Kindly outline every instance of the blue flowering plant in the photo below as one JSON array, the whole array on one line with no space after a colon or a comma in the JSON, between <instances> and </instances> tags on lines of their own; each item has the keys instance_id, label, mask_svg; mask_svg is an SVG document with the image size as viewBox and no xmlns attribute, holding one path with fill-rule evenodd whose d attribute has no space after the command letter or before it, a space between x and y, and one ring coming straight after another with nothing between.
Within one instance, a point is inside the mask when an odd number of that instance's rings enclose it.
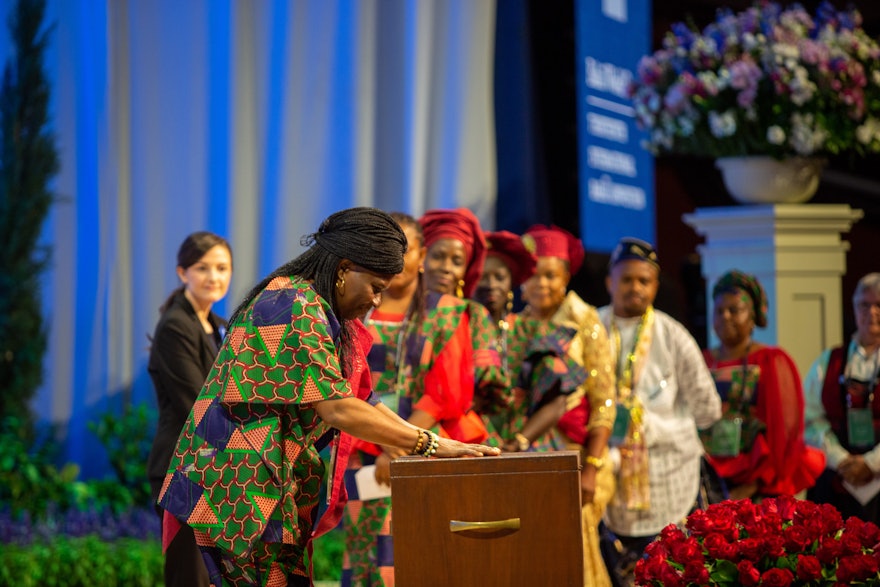
<instances>
[{"instance_id":1,"label":"blue flowering plant","mask_svg":"<svg viewBox=\"0 0 880 587\"><path fill-rule=\"evenodd\" d=\"M657 51L642 58L630 89L638 124L649 132L646 148L655 153L676 153L716 157L762 155L777 157L880 153L880 45L861 28L861 16L857 10L838 11L827 1L813 15L797 4L786 7L764 0L737 14L729 10L719 10L716 20L701 31L684 24L675 24Z\"/></svg>"}]
</instances>

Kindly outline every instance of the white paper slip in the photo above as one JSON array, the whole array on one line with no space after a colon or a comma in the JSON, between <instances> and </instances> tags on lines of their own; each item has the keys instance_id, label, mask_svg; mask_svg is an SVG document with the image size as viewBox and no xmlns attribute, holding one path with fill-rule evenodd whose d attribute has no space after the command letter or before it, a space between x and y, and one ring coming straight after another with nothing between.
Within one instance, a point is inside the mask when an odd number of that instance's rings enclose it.
<instances>
[{"instance_id":1,"label":"white paper slip","mask_svg":"<svg viewBox=\"0 0 880 587\"><path fill-rule=\"evenodd\" d=\"M870 500L880 492L880 477L875 477L874 479L863 485L859 486L854 486L844 480L843 485L848 492L862 505L866 505Z\"/></svg>"},{"instance_id":2,"label":"white paper slip","mask_svg":"<svg viewBox=\"0 0 880 587\"><path fill-rule=\"evenodd\" d=\"M391 487L377 482L375 478L375 465L369 465L363 467L355 473L355 478L359 499L364 501L377 499L391 496Z\"/></svg>"}]
</instances>

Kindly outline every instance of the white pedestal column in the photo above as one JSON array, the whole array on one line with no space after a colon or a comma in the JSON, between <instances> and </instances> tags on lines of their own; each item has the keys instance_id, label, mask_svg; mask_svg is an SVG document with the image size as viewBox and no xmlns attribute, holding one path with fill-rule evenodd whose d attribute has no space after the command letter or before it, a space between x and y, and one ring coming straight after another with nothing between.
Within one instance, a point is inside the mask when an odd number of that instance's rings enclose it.
<instances>
[{"instance_id":1,"label":"white pedestal column","mask_svg":"<svg viewBox=\"0 0 880 587\"><path fill-rule=\"evenodd\" d=\"M702 259L702 273L707 283L707 308L710 346L718 345L712 327L712 305L711 290L717 279L729 270L736 269L755 275L766 289L769 306L768 326L763 329L755 328L754 340L779 346L791 354L803 377L813 361L824 348L842 343L842 307L841 277L846 271L846 253L850 244L840 238L864 213L845 204L777 204L773 205L703 208L682 217L706 242L698 247Z\"/></svg>"}]
</instances>

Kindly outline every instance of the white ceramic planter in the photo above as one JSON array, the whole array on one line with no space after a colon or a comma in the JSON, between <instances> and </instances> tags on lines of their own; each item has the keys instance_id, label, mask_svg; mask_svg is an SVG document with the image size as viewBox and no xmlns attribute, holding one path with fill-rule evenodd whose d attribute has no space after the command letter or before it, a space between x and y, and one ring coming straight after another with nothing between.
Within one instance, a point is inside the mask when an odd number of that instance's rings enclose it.
<instances>
[{"instance_id":1,"label":"white ceramic planter","mask_svg":"<svg viewBox=\"0 0 880 587\"><path fill-rule=\"evenodd\" d=\"M767 156L720 157L716 162L716 166L720 169L726 188L734 199L741 203L801 203L810 199L816 192L824 162L820 159L799 157L780 160Z\"/></svg>"}]
</instances>

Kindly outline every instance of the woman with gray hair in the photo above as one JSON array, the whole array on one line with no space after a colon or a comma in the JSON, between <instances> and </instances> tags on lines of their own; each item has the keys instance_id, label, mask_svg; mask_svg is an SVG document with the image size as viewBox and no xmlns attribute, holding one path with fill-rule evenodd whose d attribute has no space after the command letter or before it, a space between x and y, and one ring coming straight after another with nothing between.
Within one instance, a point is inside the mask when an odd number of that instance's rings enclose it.
<instances>
[{"instance_id":1,"label":"woman with gray hair","mask_svg":"<svg viewBox=\"0 0 880 587\"><path fill-rule=\"evenodd\" d=\"M808 495L811 500L821 503L833 503L845 518L855 516L863 520L880 523L880 447L878 443L880 428L880 394L875 393L880 369L880 272L865 274L858 282L853 296L856 330L848 344L823 351L812 366L805 382L807 441L823 450L827 458L826 470Z\"/></svg>"}]
</instances>

